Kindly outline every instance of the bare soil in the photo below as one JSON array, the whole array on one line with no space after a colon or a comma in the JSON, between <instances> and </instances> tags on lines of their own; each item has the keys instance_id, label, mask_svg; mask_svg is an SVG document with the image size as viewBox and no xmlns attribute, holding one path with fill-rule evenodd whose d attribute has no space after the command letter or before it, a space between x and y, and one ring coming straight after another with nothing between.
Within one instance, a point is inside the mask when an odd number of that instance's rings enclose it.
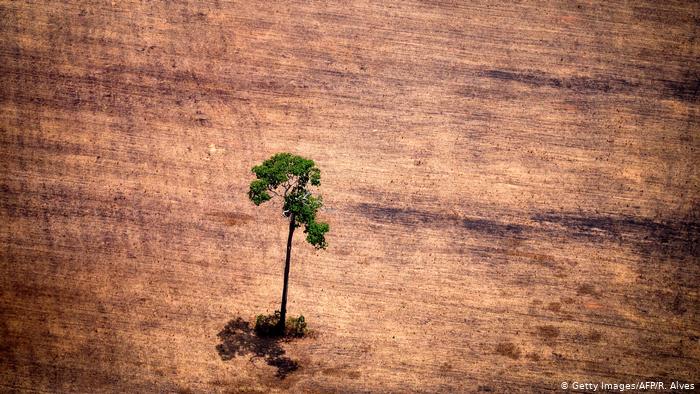
<instances>
[{"instance_id":1,"label":"bare soil","mask_svg":"<svg viewBox=\"0 0 700 394\"><path fill-rule=\"evenodd\" d=\"M700 241L700 98L700 4L692 1L510 2L273 2L175 1L159 2L62 0L41 2L1 1L0 11L0 390L67 392L475 392L558 391L561 381L624 382L650 380L700 382ZM323 219L331 224L328 250L316 252L297 235L292 257L289 314L304 314L315 335L298 340L261 343L248 331L256 313L272 313L280 302L286 226L279 205L254 206L246 197L252 166L280 150L313 158L322 170Z\"/></svg>"}]
</instances>

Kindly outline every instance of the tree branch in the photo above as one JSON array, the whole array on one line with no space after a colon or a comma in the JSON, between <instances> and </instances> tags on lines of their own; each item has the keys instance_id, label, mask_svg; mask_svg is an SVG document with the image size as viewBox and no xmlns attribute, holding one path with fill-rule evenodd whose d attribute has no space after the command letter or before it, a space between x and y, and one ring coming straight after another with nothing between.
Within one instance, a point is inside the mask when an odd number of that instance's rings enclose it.
<instances>
[{"instance_id":1,"label":"tree branch","mask_svg":"<svg viewBox=\"0 0 700 394\"><path fill-rule=\"evenodd\" d=\"M294 190L297 186L298 188L299 182L299 177L295 177L293 182L289 184L289 189ZM286 191L285 192L286 194Z\"/></svg>"},{"instance_id":2,"label":"tree branch","mask_svg":"<svg viewBox=\"0 0 700 394\"><path fill-rule=\"evenodd\" d=\"M276 191L275 189L274 189L270 186L268 186L268 191L272 193L276 196L281 197Z\"/></svg>"},{"instance_id":3,"label":"tree branch","mask_svg":"<svg viewBox=\"0 0 700 394\"><path fill-rule=\"evenodd\" d=\"M291 188L293 190L292 186L296 183L297 185L298 183L298 176L295 181L296 182L291 183L289 178L283 185L284 186L285 186L284 196L286 197L288 192L290 189Z\"/></svg>"}]
</instances>

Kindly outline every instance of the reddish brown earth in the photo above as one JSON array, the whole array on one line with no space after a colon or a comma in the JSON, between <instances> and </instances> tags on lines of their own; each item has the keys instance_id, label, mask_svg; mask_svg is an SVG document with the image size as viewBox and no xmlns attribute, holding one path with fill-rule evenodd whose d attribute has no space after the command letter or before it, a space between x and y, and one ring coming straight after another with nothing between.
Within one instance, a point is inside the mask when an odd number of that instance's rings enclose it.
<instances>
[{"instance_id":1,"label":"reddish brown earth","mask_svg":"<svg viewBox=\"0 0 700 394\"><path fill-rule=\"evenodd\" d=\"M4 0L0 6L0 391L70 392L220 392L289 390L294 392L525 391L559 390L560 382L631 382L653 380L700 383L700 240L700 98L700 5L696 2L403 2L392 6L382 2L131 2L48 1L36 3ZM279 303L286 226L278 205L256 207L246 199L251 167L277 151L289 151L314 159L322 170L323 220L330 222L329 249L317 253L299 237L295 239L290 292L290 314L304 314L315 334L289 343L258 343L243 330L256 313L272 312ZM299 367L281 379L265 357L295 361ZM227 337L224 326L241 317L238 335ZM252 353L229 357L237 345Z\"/></svg>"}]
</instances>

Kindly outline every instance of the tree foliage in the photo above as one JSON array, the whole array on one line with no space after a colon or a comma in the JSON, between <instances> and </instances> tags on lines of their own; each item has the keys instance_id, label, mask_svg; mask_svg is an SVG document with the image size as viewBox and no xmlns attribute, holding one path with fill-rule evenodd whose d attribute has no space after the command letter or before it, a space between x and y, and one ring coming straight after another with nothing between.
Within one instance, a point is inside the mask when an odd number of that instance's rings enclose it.
<instances>
[{"instance_id":1,"label":"tree foliage","mask_svg":"<svg viewBox=\"0 0 700 394\"><path fill-rule=\"evenodd\" d=\"M325 235L329 230L329 224L316 221L317 212L324 205L321 196L313 196L308 186L320 186L320 171L315 165L314 161L288 153L278 153L251 169L257 178L251 182L248 195L251 201L258 205L270 200L276 196L283 199L283 215L293 221L295 227L305 226L306 241L318 249L325 249L327 245Z\"/></svg>"}]
</instances>

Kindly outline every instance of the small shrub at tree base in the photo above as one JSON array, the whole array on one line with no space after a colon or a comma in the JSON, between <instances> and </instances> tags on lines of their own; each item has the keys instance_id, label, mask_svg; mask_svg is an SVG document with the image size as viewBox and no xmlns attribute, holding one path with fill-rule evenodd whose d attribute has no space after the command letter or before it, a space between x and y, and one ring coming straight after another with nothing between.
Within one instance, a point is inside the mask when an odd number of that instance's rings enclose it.
<instances>
[{"instance_id":1,"label":"small shrub at tree base","mask_svg":"<svg viewBox=\"0 0 700 394\"><path fill-rule=\"evenodd\" d=\"M257 335L261 337L270 337L278 335L277 327L280 320L280 312L275 310L274 314L268 315L257 315L254 330Z\"/></svg>"},{"instance_id":2,"label":"small shrub at tree base","mask_svg":"<svg viewBox=\"0 0 700 394\"><path fill-rule=\"evenodd\" d=\"M255 333L260 337L275 337L281 335L278 331L278 325L281 317L279 311L275 311L275 313L268 315L257 315L255 323ZM304 316L300 315L299 317L290 317L286 320L284 336L300 338L306 335L308 331Z\"/></svg>"},{"instance_id":3,"label":"small shrub at tree base","mask_svg":"<svg viewBox=\"0 0 700 394\"><path fill-rule=\"evenodd\" d=\"M291 317L287 319L285 326L285 335L291 337L303 337L307 332L307 325L304 317L305 316L301 315L297 318Z\"/></svg>"}]
</instances>

